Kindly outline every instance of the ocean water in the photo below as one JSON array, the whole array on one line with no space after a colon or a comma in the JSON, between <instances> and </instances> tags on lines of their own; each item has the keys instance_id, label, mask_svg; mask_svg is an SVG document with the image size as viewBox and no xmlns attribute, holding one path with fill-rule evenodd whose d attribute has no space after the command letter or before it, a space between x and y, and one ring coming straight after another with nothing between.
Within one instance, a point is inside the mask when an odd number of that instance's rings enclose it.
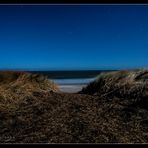
<instances>
[{"instance_id":1,"label":"ocean water","mask_svg":"<svg viewBox=\"0 0 148 148\"><path fill-rule=\"evenodd\" d=\"M87 86L87 84L93 81L94 81L95 78L82 78L76 79L72 78L74 79L53 79L53 81L57 84L58 84L60 91L65 92L71 93L75 93L81 90L82 90L82 88Z\"/></svg>"},{"instance_id":2,"label":"ocean water","mask_svg":"<svg viewBox=\"0 0 148 148\"><path fill-rule=\"evenodd\" d=\"M71 93L75 93L82 90L82 88L87 86L88 84L89 83L95 80L95 77L99 75L102 72L107 72L111 70L82 70L84 71L78 70L74 70L76 71L32 71L32 73L36 73L41 74L48 76L49 79L54 81L59 87L60 91L65 92Z\"/></svg>"},{"instance_id":3,"label":"ocean water","mask_svg":"<svg viewBox=\"0 0 148 148\"><path fill-rule=\"evenodd\" d=\"M80 78L76 79L75 78L71 79L53 79L55 83L56 83L60 85L86 85L95 79L96 78Z\"/></svg>"},{"instance_id":4,"label":"ocean water","mask_svg":"<svg viewBox=\"0 0 148 148\"><path fill-rule=\"evenodd\" d=\"M48 76L49 79L79 79L83 78L81 79L85 78L87 79L88 78L92 78L98 75L103 71L99 70L82 70L84 71L78 70L74 70L76 71L30 71L33 73L43 74L47 76Z\"/></svg>"}]
</instances>

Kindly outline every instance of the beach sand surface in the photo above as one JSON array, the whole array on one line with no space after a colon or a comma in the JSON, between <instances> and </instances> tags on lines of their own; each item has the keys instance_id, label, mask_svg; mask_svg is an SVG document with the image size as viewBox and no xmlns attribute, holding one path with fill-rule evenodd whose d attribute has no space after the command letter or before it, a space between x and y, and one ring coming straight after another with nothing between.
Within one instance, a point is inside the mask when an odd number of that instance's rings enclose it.
<instances>
[{"instance_id":1,"label":"beach sand surface","mask_svg":"<svg viewBox=\"0 0 148 148\"><path fill-rule=\"evenodd\" d=\"M74 93L81 91L83 87L87 86L85 85L78 85L74 84L76 85L59 85L59 88L61 92Z\"/></svg>"},{"instance_id":2,"label":"beach sand surface","mask_svg":"<svg viewBox=\"0 0 148 148\"><path fill-rule=\"evenodd\" d=\"M93 78L85 78L80 79L57 79L53 80L58 86L60 91L62 92L71 93L76 93L82 90L82 88L88 86L86 85L95 79Z\"/></svg>"}]
</instances>

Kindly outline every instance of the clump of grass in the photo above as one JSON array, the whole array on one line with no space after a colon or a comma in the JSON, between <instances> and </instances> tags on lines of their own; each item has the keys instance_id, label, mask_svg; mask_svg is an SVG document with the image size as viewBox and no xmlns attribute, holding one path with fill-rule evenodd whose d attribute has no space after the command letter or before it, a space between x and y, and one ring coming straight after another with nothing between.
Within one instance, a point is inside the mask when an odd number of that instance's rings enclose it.
<instances>
[{"instance_id":1,"label":"clump of grass","mask_svg":"<svg viewBox=\"0 0 148 148\"><path fill-rule=\"evenodd\" d=\"M27 95L31 95L33 91L52 91L57 92L58 90L59 92L58 87L53 81L48 80L48 79L46 76L37 74L33 74L25 72L3 71L1 72L0 73L0 90L1 98L3 98L3 101L13 102L16 100L20 100L20 98L22 98Z\"/></svg>"},{"instance_id":2,"label":"clump of grass","mask_svg":"<svg viewBox=\"0 0 148 148\"><path fill-rule=\"evenodd\" d=\"M96 77L96 80L95 80L89 84L84 88L83 88L81 92L88 94L92 94L91 95L101 92L99 93L104 93L109 91L110 88L111 90L111 86L117 83L127 76L127 72L125 71L119 71L121 72L116 72L102 73ZM102 87L106 87L105 89Z\"/></svg>"},{"instance_id":3,"label":"clump of grass","mask_svg":"<svg viewBox=\"0 0 148 148\"><path fill-rule=\"evenodd\" d=\"M138 101L139 99L143 99L147 97L148 93L148 79L147 74L148 76L148 71L147 69L143 69L145 70L125 71L111 72L107 73L103 73L98 76L95 81L90 83L87 87L83 88L81 92L82 93L93 95L97 95L101 97L110 97L108 98L117 97L127 99L131 99L130 102L134 101Z\"/></svg>"}]
</instances>

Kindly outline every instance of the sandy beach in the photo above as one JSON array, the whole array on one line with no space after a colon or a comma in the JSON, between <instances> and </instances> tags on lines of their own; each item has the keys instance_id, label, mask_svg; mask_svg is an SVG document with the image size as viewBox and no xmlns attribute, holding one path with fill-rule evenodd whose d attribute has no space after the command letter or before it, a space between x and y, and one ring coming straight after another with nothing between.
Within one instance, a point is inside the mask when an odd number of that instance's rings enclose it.
<instances>
[{"instance_id":1,"label":"sandy beach","mask_svg":"<svg viewBox=\"0 0 148 148\"><path fill-rule=\"evenodd\" d=\"M61 92L74 93L79 92L77 91L83 90L81 89L87 85L59 85L59 88Z\"/></svg>"},{"instance_id":2,"label":"sandy beach","mask_svg":"<svg viewBox=\"0 0 148 148\"><path fill-rule=\"evenodd\" d=\"M86 85L95 79L93 78L80 78L78 79L57 79L53 80L57 85L58 83L59 90L62 92L71 93L75 93L82 90L82 88L88 86Z\"/></svg>"}]
</instances>

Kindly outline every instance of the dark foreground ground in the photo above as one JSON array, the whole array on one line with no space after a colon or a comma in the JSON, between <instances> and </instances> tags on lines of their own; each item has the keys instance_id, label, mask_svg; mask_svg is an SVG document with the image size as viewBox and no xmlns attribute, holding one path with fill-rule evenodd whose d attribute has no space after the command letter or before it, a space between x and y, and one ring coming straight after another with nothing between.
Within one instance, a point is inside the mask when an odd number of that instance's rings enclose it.
<instances>
[{"instance_id":1,"label":"dark foreground ground","mask_svg":"<svg viewBox=\"0 0 148 148\"><path fill-rule=\"evenodd\" d=\"M59 91L57 86L52 83L42 76L23 73L24 74L9 73L9 80L4 79L4 73L0 74L0 93L0 142L3 143L148 143L148 124L147 79L147 71L141 71L141 73L134 72L130 73L126 72L112 74L99 79L85 88L80 92L76 94L63 93ZM120 80L124 80L125 84L123 86L123 81ZM126 81L128 75L128 82ZM114 87L111 87L114 83ZM101 88L99 87L101 82ZM110 87L110 89L106 88ZM118 91L114 91L118 89Z\"/></svg>"}]
</instances>

